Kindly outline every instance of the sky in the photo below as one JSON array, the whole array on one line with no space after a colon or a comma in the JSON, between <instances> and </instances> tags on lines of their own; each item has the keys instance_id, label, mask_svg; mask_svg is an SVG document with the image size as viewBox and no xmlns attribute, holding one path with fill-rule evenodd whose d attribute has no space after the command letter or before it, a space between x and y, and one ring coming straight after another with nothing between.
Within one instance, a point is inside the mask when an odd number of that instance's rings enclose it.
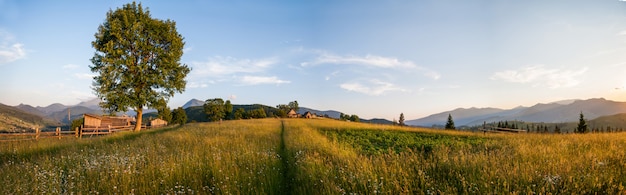
<instances>
[{"instance_id":1,"label":"sky","mask_svg":"<svg viewBox=\"0 0 626 195\"><path fill-rule=\"evenodd\" d=\"M297 100L301 106L322 110L335 110L365 118L397 119L402 112L408 120L458 108L481 107L510 108L569 99L604 98L617 101L626 101L626 2L616 0L488 1L435 0L431 1L388 0L302 1L192 1L141 1L153 18L174 20L179 33L184 37L185 45L181 62L192 68L186 79L186 90L169 99L169 107L175 108L194 98L202 100L214 98L230 99L235 104L261 104L273 106ZM95 51L91 45L98 27L103 23L107 12L121 7L130 1L56 1L0 0L0 103L14 106L21 103L37 106L46 106L53 103L72 105L95 98L92 88L93 73L88 69Z\"/></svg>"}]
</instances>

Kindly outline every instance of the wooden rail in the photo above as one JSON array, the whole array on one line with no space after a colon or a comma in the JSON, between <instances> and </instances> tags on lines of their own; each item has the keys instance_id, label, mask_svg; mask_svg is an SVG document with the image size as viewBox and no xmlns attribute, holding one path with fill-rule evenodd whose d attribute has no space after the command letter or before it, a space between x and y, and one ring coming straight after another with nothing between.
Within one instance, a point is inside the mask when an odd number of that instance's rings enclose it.
<instances>
[{"instance_id":1,"label":"wooden rail","mask_svg":"<svg viewBox=\"0 0 626 195\"><path fill-rule=\"evenodd\" d=\"M55 131L49 131L43 132L38 128L35 129L35 132L29 133L0 133L0 142L7 141L35 140L39 140L41 138L56 138L61 139L62 137L66 137L73 136L82 138L83 135L106 135L122 131L131 131L135 126L118 126L96 127L83 127L81 124L81 127L74 130L63 130L59 127L56 128ZM158 128L144 125L140 128L142 129ZM164 127L163 125L158 127ZM9 139L13 137L15 139Z\"/></svg>"},{"instance_id":2,"label":"wooden rail","mask_svg":"<svg viewBox=\"0 0 626 195\"><path fill-rule=\"evenodd\" d=\"M520 133L526 133L527 131L528 130L518 129L505 128L495 127L485 127L478 130L485 132L484 133Z\"/></svg>"}]
</instances>

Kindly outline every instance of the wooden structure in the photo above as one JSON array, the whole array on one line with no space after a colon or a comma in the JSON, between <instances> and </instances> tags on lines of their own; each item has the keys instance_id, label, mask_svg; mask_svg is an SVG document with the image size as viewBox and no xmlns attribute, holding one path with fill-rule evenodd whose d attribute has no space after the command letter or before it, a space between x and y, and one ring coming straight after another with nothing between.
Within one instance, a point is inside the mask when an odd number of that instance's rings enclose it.
<instances>
[{"instance_id":1,"label":"wooden structure","mask_svg":"<svg viewBox=\"0 0 626 195\"><path fill-rule=\"evenodd\" d=\"M299 118L299 114L297 114L297 112L293 109L291 109L287 114L288 118Z\"/></svg>"},{"instance_id":2,"label":"wooden structure","mask_svg":"<svg viewBox=\"0 0 626 195\"><path fill-rule=\"evenodd\" d=\"M527 133L527 130L519 129L504 128L496 127L486 126L481 129L478 129L486 133L488 132L493 133Z\"/></svg>"},{"instance_id":3,"label":"wooden structure","mask_svg":"<svg viewBox=\"0 0 626 195\"><path fill-rule=\"evenodd\" d=\"M109 134L113 132L131 129L131 122L133 118L126 116L119 117L113 116L102 116L90 114L84 114L84 121L82 126L80 132L79 131L80 136L85 135L92 135Z\"/></svg>"},{"instance_id":4,"label":"wooden structure","mask_svg":"<svg viewBox=\"0 0 626 195\"><path fill-rule=\"evenodd\" d=\"M158 127L167 126L168 124L168 122L164 120L157 118L156 119L150 120L149 125L152 127Z\"/></svg>"},{"instance_id":5,"label":"wooden structure","mask_svg":"<svg viewBox=\"0 0 626 195\"><path fill-rule=\"evenodd\" d=\"M310 118L315 118L316 116L316 115L310 112L306 112L303 114L303 118L312 119Z\"/></svg>"}]
</instances>

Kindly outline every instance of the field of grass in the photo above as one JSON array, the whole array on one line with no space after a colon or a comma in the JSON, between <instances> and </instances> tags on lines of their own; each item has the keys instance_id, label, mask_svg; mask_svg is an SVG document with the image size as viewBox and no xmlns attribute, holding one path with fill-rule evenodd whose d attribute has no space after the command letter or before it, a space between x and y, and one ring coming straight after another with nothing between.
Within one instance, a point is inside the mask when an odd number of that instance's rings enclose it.
<instances>
[{"instance_id":1,"label":"field of grass","mask_svg":"<svg viewBox=\"0 0 626 195\"><path fill-rule=\"evenodd\" d=\"M90 194L280 194L342 194L346 193L369 194L429 194L556 193L575 194L604 193L613 194L625 192L626 178L626 133L568 135L534 134L483 134L344 122L325 119L263 119L189 124L184 126L141 132L129 132L103 137L77 139L71 138L16 142L0 142L0 194L57 194L61 193Z\"/></svg>"}]
</instances>

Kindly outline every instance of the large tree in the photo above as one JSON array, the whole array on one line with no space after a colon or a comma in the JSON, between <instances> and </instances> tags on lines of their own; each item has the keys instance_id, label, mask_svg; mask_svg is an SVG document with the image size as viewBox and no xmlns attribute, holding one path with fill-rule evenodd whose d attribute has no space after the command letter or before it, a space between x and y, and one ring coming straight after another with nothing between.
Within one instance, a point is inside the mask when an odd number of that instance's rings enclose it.
<instances>
[{"instance_id":1,"label":"large tree","mask_svg":"<svg viewBox=\"0 0 626 195\"><path fill-rule=\"evenodd\" d=\"M103 101L99 105L110 113L122 111L126 111L130 108L137 112L137 120L134 130L138 131L141 127L143 108L162 108L175 93L182 93L186 85L185 77L191 71L188 66L180 63L184 45L183 38L177 31L174 21L156 19L152 18L147 8L144 10L141 5L133 2L115 10L107 12L105 21L99 27L92 45L96 51L92 59L91 71L98 74L94 77L93 88L97 96Z\"/></svg>"},{"instance_id":2,"label":"large tree","mask_svg":"<svg viewBox=\"0 0 626 195\"><path fill-rule=\"evenodd\" d=\"M218 121L226 116L226 106L224 101L220 98L213 98L215 99L210 99L206 100L204 106L204 110L211 122L212 121ZM232 112L232 108L231 106L231 110Z\"/></svg>"},{"instance_id":3,"label":"large tree","mask_svg":"<svg viewBox=\"0 0 626 195\"><path fill-rule=\"evenodd\" d=\"M399 121L398 121L400 126L405 126L405 118L403 113L401 113L399 117Z\"/></svg>"}]
</instances>

